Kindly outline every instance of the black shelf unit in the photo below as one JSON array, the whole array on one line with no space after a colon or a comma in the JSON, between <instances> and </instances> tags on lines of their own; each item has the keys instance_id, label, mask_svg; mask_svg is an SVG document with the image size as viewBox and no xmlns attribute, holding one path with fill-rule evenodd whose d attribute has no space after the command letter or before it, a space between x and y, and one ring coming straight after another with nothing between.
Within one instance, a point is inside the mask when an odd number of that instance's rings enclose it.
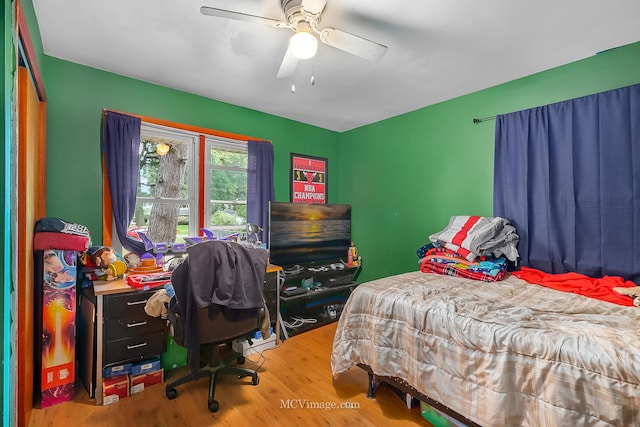
<instances>
[{"instance_id":1,"label":"black shelf unit","mask_svg":"<svg viewBox=\"0 0 640 427\"><path fill-rule=\"evenodd\" d=\"M337 262L332 269L331 264L323 265L309 265L299 266L294 274L285 272L295 270L291 267L284 268L282 289L293 286L310 288L307 292L291 296L280 295L280 313L283 321L292 324L296 318L313 319L316 323L304 323L297 327L287 327L283 325L286 338L338 320L343 307L350 294L357 285L356 280L360 270L360 266L349 267L342 264L343 268L335 267L341 263Z\"/></svg>"},{"instance_id":2,"label":"black shelf unit","mask_svg":"<svg viewBox=\"0 0 640 427\"><path fill-rule=\"evenodd\" d=\"M336 286L319 286L311 289L305 293L292 296L285 296L281 295L280 297L281 305L283 302L286 303L292 301L303 299L311 299L313 300L322 296L322 294L328 294L332 293L339 292L346 289L352 290L357 284L352 281L345 284Z\"/></svg>"}]
</instances>

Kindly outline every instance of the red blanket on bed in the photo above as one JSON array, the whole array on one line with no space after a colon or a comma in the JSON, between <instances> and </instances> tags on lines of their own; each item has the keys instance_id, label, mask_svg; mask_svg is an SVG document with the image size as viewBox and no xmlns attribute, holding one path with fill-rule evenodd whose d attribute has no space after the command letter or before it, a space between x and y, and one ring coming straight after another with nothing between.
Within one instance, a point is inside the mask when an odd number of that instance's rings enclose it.
<instances>
[{"instance_id":1,"label":"red blanket on bed","mask_svg":"<svg viewBox=\"0 0 640 427\"><path fill-rule=\"evenodd\" d=\"M577 273L550 274L539 270L527 267L522 267L519 271L512 272L513 275L530 283L552 288L561 291L574 293L593 298L625 306L633 306L633 299L629 296L617 294L613 289L615 287L632 287L637 285L631 281L625 281L622 277L614 276L605 276L602 278L594 278Z\"/></svg>"}]
</instances>

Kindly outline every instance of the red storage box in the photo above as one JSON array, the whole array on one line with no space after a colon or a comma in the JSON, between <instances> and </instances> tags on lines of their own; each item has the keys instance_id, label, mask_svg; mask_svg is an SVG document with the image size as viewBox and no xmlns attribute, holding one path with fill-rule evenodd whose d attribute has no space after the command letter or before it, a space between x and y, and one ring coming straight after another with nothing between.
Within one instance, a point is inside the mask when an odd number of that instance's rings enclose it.
<instances>
[{"instance_id":1,"label":"red storage box","mask_svg":"<svg viewBox=\"0 0 640 427\"><path fill-rule=\"evenodd\" d=\"M155 371L149 372L134 376L131 376L131 394L138 393L149 387L153 385L162 383L164 379L164 369L160 369Z\"/></svg>"},{"instance_id":2,"label":"red storage box","mask_svg":"<svg viewBox=\"0 0 640 427\"><path fill-rule=\"evenodd\" d=\"M130 383L128 374L123 374L103 379L103 404L106 405L117 402L121 399L128 397L130 392Z\"/></svg>"}]
</instances>

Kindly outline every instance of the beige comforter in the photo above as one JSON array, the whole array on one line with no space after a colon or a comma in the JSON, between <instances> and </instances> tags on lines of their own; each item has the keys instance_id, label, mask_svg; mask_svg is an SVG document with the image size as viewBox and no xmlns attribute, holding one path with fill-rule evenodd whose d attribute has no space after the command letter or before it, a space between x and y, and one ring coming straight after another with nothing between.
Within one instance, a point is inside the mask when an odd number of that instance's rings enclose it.
<instances>
[{"instance_id":1,"label":"beige comforter","mask_svg":"<svg viewBox=\"0 0 640 427\"><path fill-rule=\"evenodd\" d=\"M412 272L360 284L351 295L340 318L334 341L331 362L334 377L360 363L369 365L377 375L398 377L405 380L419 391L483 426L588 426L597 425L640 426L640 308L626 307L529 284L510 275L502 282L490 283L420 272Z\"/></svg>"}]
</instances>

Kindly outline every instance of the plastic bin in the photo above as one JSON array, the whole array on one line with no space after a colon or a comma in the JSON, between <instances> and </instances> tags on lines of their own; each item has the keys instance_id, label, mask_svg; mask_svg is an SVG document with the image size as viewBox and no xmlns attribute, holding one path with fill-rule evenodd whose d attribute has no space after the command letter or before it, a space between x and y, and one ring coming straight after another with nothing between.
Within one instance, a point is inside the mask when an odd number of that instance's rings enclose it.
<instances>
[{"instance_id":1,"label":"plastic bin","mask_svg":"<svg viewBox=\"0 0 640 427\"><path fill-rule=\"evenodd\" d=\"M161 366L165 372L180 367L187 365L187 349L177 344L172 336L168 334L167 343L167 351L161 355Z\"/></svg>"}]
</instances>

